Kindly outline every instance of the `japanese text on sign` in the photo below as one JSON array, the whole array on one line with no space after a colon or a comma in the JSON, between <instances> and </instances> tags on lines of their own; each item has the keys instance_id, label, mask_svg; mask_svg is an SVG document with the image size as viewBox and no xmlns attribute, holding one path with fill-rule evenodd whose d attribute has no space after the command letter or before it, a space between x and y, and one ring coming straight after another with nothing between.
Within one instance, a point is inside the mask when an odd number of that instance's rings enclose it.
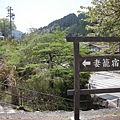
<instances>
[{"instance_id":1,"label":"japanese text on sign","mask_svg":"<svg viewBox=\"0 0 120 120\"><path fill-rule=\"evenodd\" d=\"M109 56L111 55L107 56L94 56L90 57L92 56L85 57L81 57L80 60L80 70L83 71L97 71L112 70L119 70L120 68L120 56L119 55Z\"/></svg>"},{"instance_id":2,"label":"japanese text on sign","mask_svg":"<svg viewBox=\"0 0 120 120\"><path fill-rule=\"evenodd\" d=\"M93 63L96 68L101 66L102 65L104 67L119 67L119 59L114 58L113 60L109 59L102 59L102 61L98 59L95 59Z\"/></svg>"}]
</instances>

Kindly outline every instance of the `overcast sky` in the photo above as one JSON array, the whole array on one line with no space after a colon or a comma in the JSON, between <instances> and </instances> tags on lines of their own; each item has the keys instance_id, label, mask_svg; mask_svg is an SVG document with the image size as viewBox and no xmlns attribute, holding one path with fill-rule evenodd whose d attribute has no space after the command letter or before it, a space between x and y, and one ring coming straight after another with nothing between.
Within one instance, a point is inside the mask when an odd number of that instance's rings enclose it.
<instances>
[{"instance_id":1,"label":"overcast sky","mask_svg":"<svg viewBox=\"0 0 120 120\"><path fill-rule=\"evenodd\" d=\"M0 0L0 18L3 18L7 16L7 11L6 7L9 6L11 6L13 9L13 11L11 12L15 13L15 20L14 20L18 30L20 30L24 32L26 32L28 28L32 28L31 27L35 28L39 28L45 26L46 26L51 22L57 19L59 19L71 13L75 13L77 16L77 10L78 12L79 8L81 5L86 6L90 6L92 0Z\"/></svg>"}]
</instances>

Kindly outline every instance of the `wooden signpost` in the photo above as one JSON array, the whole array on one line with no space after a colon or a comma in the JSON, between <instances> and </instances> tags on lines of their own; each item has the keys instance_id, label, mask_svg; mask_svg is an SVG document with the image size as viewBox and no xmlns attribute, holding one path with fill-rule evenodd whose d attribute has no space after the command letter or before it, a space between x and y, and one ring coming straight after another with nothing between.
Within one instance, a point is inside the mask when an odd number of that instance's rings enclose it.
<instances>
[{"instance_id":1,"label":"wooden signpost","mask_svg":"<svg viewBox=\"0 0 120 120\"><path fill-rule=\"evenodd\" d=\"M79 53L79 42L120 42L120 37L68 37L65 39L69 42L73 42L74 48L74 88L73 90L69 90L67 91L68 95L74 95L74 118L75 120L79 120L79 108L80 94L92 94L99 93L116 92L120 92L120 88L104 89L90 89L92 90L84 89L80 89L79 79L79 72L96 71L107 71L120 70L120 54L118 55L108 55L90 56L80 56Z\"/></svg>"}]
</instances>

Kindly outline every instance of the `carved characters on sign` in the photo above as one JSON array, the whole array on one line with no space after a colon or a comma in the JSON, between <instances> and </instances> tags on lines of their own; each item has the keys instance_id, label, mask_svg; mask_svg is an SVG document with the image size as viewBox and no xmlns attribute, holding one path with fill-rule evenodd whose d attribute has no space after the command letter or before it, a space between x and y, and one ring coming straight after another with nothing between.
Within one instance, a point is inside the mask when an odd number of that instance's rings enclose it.
<instances>
[{"instance_id":1,"label":"carved characters on sign","mask_svg":"<svg viewBox=\"0 0 120 120\"><path fill-rule=\"evenodd\" d=\"M109 59L105 58L107 59L102 59L102 61L98 59L95 59L93 63L96 68L101 66L102 63L102 67L119 67L119 59L115 58L113 59Z\"/></svg>"},{"instance_id":2,"label":"carved characters on sign","mask_svg":"<svg viewBox=\"0 0 120 120\"><path fill-rule=\"evenodd\" d=\"M114 58L116 59L112 60L112 66L115 67L119 67L119 59Z\"/></svg>"},{"instance_id":3,"label":"carved characters on sign","mask_svg":"<svg viewBox=\"0 0 120 120\"><path fill-rule=\"evenodd\" d=\"M120 56L118 55L109 55L105 56L93 56L83 57L85 56L81 57L80 58L80 70L83 71L104 71L108 70L106 71L111 70L119 70L120 68Z\"/></svg>"},{"instance_id":4,"label":"carved characters on sign","mask_svg":"<svg viewBox=\"0 0 120 120\"><path fill-rule=\"evenodd\" d=\"M99 68L101 63L99 59L95 59L93 63L96 68L97 68L98 66Z\"/></svg>"}]
</instances>

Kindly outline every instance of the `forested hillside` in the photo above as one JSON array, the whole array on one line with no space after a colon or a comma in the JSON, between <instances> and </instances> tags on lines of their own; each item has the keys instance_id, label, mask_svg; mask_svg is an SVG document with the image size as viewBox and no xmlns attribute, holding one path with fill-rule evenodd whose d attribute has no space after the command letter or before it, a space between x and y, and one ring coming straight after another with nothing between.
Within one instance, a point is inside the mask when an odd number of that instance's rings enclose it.
<instances>
[{"instance_id":1,"label":"forested hillside","mask_svg":"<svg viewBox=\"0 0 120 120\"><path fill-rule=\"evenodd\" d=\"M16 105L20 105L29 106L29 108L40 110L53 110L60 109L73 110L73 99L72 101L73 96L67 96L67 89L73 89L73 83L74 78L73 71L73 44L69 43L65 40L66 36L86 36L88 32L85 28L88 23L84 21L86 17L84 13L77 16L74 14L70 14L58 20L51 22L48 26L34 30L29 33L24 35L18 43L14 38L10 42L8 37L6 41L0 41L0 85L2 92L0 100L5 100L12 103ZM81 73L80 76L81 80L80 87L85 89L87 84L91 73ZM89 54L89 49L85 45L81 43L81 54ZM83 103L81 107L86 109L90 105L91 101L89 101L90 97L91 96L87 96L88 101L86 101L90 104L86 106L86 103ZM83 100L87 98L84 96L80 98ZM10 94L3 94L8 92Z\"/></svg>"},{"instance_id":2,"label":"forested hillside","mask_svg":"<svg viewBox=\"0 0 120 120\"><path fill-rule=\"evenodd\" d=\"M55 110L62 109L69 110L73 109L73 97L67 96L67 90L73 89L74 77L73 56L74 52L72 43L66 41L66 36L88 36L88 32L92 36L116 36L120 37L120 12L119 8L120 2L115 0L111 0L105 1L107 0L99 1L93 0L94 7L87 7L88 11L86 14L82 13L77 16L74 14L70 14L58 20L53 21L47 26L31 32L23 36L20 42L16 42L13 38L10 42L8 38L0 41L0 87L1 89L0 100L4 100L8 102L12 102L14 104L22 105L29 108L33 106L34 110ZM90 73L86 72L79 72L80 80L80 88L83 89L87 87L86 85L90 77ZM91 108L92 104L91 97L87 95L88 96L80 96L80 100L83 101L80 108ZM80 54L83 55L90 54L88 47L84 43L80 43ZM110 43L114 48L119 43L113 42L115 43ZM87 28L88 30L84 29Z\"/></svg>"},{"instance_id":3,"label":"forested hillside","mask_svg":"<svg viewBox=\"0 0 120 120\"><path fill-rule=\"evenodd\" d=\"M73 98L74 97L67 96L67 90L69 89L73 89L73 72L73 44L66 41L65 39L67 34L67 30L61 30L61 28L57 26L56 30L51 33L48 33L41 35L36 32L32 32L24 36L24 37L20 42L20 43L15 41L14 39L11 41L3 41L5 40L0 41L0 52L1 56L0 61L0 84L1 90L3 94L0 94L1 97L0 100L5 100L14 104L19 105L29 106L29 110L32 106L32 109L37 110L52 110L61 109L72 110L73 108L73 100L69 98ZM81 73L80 76L81 80L80 87L82 88L86 88L86 83L87 85L90 75L90 73ZM81 42L81 54L88 54L89 52L88 48L83 44ZM87 97L82 97L83 101ZM86 103L81 105L86 107ZM9 92L9 95L3 93ZM89 95L86 99L90 99ZM89 102L88 106L91 103Z\"/></svg>"},{"instance_id":4,"label":"forested hillside","mask_svg":"<svg viewBox=\"0 0 120 120\"><path fill-rule=\"evenodd\" d=\"M86 22L83 20L87 18L85 14L86 13L82 13L77 16L73 13L71 14L70 14L66 16L63 17L63 18L56 20L52 22L47 26L39 28L39 32L40 34L49 33L53 32L55 30L57 26L61 26L59 27L63 30L67 29L68 31L67 35L70 36L85 36L90 32L93 30L90 31L86 30L86 25L91 25L94 23Z\"/></svg>"}]
</instances>

